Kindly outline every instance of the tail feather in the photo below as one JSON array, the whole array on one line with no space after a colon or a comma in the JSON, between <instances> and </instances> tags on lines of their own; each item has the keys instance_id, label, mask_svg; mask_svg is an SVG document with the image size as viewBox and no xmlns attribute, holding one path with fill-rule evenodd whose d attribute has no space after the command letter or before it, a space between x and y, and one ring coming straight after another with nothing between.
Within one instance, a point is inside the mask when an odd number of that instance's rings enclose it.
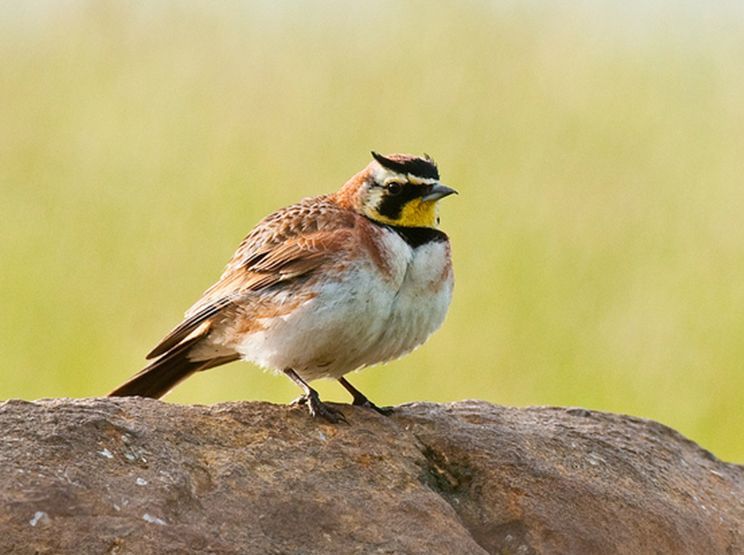
<instances>
[{"instance_id":1,"label":"tail feather","mask_svg":"<svg viewBox=\"0 0 744 555\"><path fill-rule=\"evenodd\" d=\"M156 398L161 397L179 383L197 371L221 365L238 359L239 355L231 355L196 361L189 359L189 354L192 348L202 337L198 336L183 342L153 362L109 394L110 397L127 396L138 396Z\"/></svg>"}]
</instances>

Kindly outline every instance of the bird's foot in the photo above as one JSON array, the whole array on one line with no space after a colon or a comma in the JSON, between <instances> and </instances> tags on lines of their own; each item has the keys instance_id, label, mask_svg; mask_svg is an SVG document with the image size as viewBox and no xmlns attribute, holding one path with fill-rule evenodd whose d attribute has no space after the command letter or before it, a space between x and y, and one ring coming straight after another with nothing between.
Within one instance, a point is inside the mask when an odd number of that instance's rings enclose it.
<instances>
[{"instance_id":1,"label":"bird's foot","mask_svg":"<svg viewBox=\"0 0 744 555\"><path fill-rule=\"evenodd\" d=\"M305 405L307 402L307 395L304 395L304 394L299 397L293 400L290 404L292 406Z\"/></svg>"},{"instance_id":2,"label":"bird's foot","mask_svg":"<svg viewBox=\"0 0 744 555\"><path fill-rule=\"evenodd\" d=\"M340 378L338 378L339 383L352 395L353 399L352 405L371 409L384 416L390 416L393 412L393 407L378 407L367 398L362 392L357 389L343 377Z\"/></svg>"},{"instance_id":3,"label":"bird's foot","mask_svg":"<svg viewBox=\"0 0 744 555\"><path fill-rule=\"evenodd\" d=\"M332 423L336 423L343 422L349 424L344 415L341 411L326 404L321 401L317 392L313 390L309 394L304 395L292 403L295 404L306 404L310 415L315 418L320 417Z\"/></svg>"},{"instance_id":4,"label":"bird's foot","mask_svg":"<svg viewBox=\"0 0 744 555\"><path fill-rule=\"evenodd\" d=\"M384 416L390 416L394 411L393 407L387 406L383 407L379 407L365 397L360 398L354 398L352 405L367 408L375 411L380 414Z\"/></svg>"}]
</instances>

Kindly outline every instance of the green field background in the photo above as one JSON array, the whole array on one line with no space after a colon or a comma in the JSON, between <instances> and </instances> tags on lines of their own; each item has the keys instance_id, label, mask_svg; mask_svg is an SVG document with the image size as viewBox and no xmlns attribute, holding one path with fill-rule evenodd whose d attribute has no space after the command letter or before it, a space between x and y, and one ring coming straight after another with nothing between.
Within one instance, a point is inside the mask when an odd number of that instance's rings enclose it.
<instances>
[{"instance_id":1,"label":"green field background","mask_svg":"<svg viewBox=\"0 0 744 555\"><path fill-rule=\"evenodd\" d=\"M429 153L439 162L443 180L462 193L442 202L442 228L452 236L456 292L446 324L425 346L404 359L351 376L351 381L378 404L479 398L502 404L579 406L652 418L674 427L726 460L744 461L744 12L728 3L656 2L387 2L65 2L1 4L0 17L0 399L103 395L142 366L144 355L218 275L242 237L264 214L304 197L332 191L369 162L369 150ZM192 377L167 397L175 403L206 403L250 398L285 403L298 394L292 383L242 362ZM325 399L347 401L348 395L334 382L318 384Z\"/></svg>"}]
</instances>

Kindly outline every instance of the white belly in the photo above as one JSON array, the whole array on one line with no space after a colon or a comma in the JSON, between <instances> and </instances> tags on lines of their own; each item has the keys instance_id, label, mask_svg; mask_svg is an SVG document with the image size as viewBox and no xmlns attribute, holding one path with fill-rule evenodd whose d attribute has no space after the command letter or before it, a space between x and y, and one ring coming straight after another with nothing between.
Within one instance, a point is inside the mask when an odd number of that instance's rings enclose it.
<instances>
[{"instance_id":1,"label":"white belly","mask_svg":"<svg viewBox=\"0 0 744 555\"><path fill-rule=\"evenodd\" d=\"M263 322L264 329L245 337L237 349L243 358L277 371L292 368L308 381L323 377L337 378L355 369L401 357L423 343L443 322L451 297L453 281L449 265L449 250L445 242L431 242L413 249L392 231L386 238L387 246L396 253L392 277L383 275L371 262L344 275L343 281L329 282L318 286L317 295L290 314Z\"/></svg>"},{"instance_id":2,"label":"white belly","mask_svg":"<svg viewBox=\"0 0 744 555\"><path fill-rule=\"evenodd\" d=\"M451 300L453 281L453 276L449 268L449 255L447 243L441 242L431 242L415 249L404 279L395 297L382 334L378 342L373 363L393 360L411 351L422 344L442 324Z\"/></svg>"}]
</instances>

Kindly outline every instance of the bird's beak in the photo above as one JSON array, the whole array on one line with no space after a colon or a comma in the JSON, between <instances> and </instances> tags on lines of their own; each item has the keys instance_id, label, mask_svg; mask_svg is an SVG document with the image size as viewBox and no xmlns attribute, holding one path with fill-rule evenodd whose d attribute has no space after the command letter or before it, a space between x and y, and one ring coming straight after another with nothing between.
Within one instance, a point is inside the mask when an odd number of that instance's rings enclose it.
<instances>
[{"instance_id":1,"label":"bird's beak","mask_svg":"<svg viewBox=\"0 0 744 555\"><path fill-rule=\"evenodd\" d=\"M435 201L450 195L453 194L457 194L457 191L441 183L435 183L427 194L422 197L423 202Z\"/></svg>"}]
</instances>

